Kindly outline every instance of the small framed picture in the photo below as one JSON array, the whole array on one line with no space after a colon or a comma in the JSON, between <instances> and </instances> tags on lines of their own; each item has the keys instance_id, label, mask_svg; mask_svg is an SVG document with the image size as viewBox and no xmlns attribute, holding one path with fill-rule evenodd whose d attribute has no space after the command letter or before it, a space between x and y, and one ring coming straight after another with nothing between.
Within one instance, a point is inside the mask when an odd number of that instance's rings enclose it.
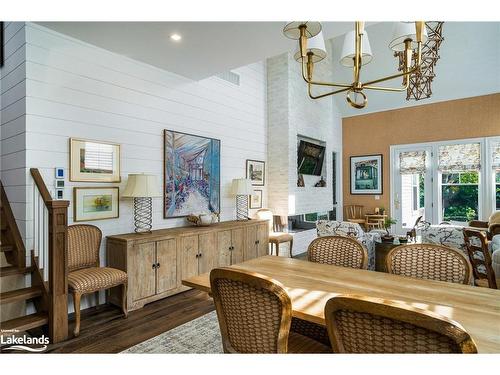
<instances>
[{"instance_id":1,"label":"small framed picture","mask_svg":"<svg viewBox=\"0 0 500 375\"><path fill-rule=\"evenodd\" d=\"M60 167L56 167L55 170L55 178L58 179L64 179L65 177L64 168Z\"/></svg>"},{"instance_id":2,"label":"small framed picture","mask_svg":"<svg viewBox=\"0 0 500 375\"><path fill-rule=\"evenodd\" d=\"M55 187L59 189L61 189L65 187L65 181L63 180L55 180Z\"/></svg>"},{"instance_id":3,"label":"small framed picture","mask_svg":"<svg viewBox=\"0 0 500 375\"><path fill-rule=\"evenodd\" d=\"M249 208L252 209L258 209L262 208L262 190L254 190L254 195L253 193L250 197L249 204Z\"/></svg>"},{"instance_id":4,"label":"small framed picture","mask_svg":"<svg viewBox=\"0 0 500 375\"><path fill-rule=\"evenodd\" d=\"M119 187L74 187L74 198L73 202L74 208L74 221L76 222L119 218Z\"/></svg>"},{"instance_id":5,"label":"small framed picture","mask_svg":"<svg viewBox=\"0 0 500 375\"><path fill-rule=\"evenodd\" d=\"M358 195L381 195L383 192L383 175L382 171L383 165L383 158L381 154L374 155L354 156L350 157L350 174L351 194Z\"/></svg>"},{"instance_id":6,"label":"small framed picture","mask_svg":"<svg viewBox=\"0 0 500 375\"><path fill-rule=\"evenodd\" d=\"M121 182L120 169L120 145L107 142L95 141L70 138L70 181L83 182Z\"/></svg>"},{"instance_id":7,"label":"small framed picture","mask_svg":"<svg viewBox=\"0 0 500 375\"><path fill-rule=\"evenodd\" d=\"M246 178L251 179L252 185L257 186L265 186L265 161L250 160L246 160Z\"/></svg>"},{"instance_id":8,"label":"small framed picture","mask_svg":"<svg viewBox=\"0 0 500 375\"><path fill-rule=\"evenodd\" d=\"M64 199L64 190L62 189L56 189L56 198L57 200L61 200Z\"/></svg>"}]
</instances>

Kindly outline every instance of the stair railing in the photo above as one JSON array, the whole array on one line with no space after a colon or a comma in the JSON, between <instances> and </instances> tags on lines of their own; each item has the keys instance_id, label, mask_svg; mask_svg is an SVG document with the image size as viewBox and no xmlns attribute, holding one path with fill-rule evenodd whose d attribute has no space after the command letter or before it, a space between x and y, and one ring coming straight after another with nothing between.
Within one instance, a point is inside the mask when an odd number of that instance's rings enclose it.
<instances>
[{"instance_id":1,"label":"stair railing","mask_svg":"<svg viewBox=\"0 0 500 375\"><path fill-rule=\"evenodd\" d=\"M68 284L67 280L68 268L67 235L69 200L54 200L51 195L38 169L31 167L30 172L33 179L33 247L35 255L38 259L38 266L48 291L47 302L49 334L52 344L68 339L68 308L67 304L68 292Z\"/></svg>"}]
</instances>

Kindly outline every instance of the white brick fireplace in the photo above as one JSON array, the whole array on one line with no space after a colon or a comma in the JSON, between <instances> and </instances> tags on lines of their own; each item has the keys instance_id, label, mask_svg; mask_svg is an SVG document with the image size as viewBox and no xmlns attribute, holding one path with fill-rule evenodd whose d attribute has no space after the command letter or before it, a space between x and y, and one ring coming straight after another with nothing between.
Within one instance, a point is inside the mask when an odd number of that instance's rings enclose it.
<instances>
[{"instance_id":1,"label":"white brick fireplace","mask_svg":"<svg viewBox=\"0 0 500 375\"><path fill-rule=\"evenodd\" d=\"M307 94L307 86L301 76L300 65L293 58L291 52L267 59L268 143L268 195L269 207L275 215L286 216L328 211L334 210L332 183L332 153L337 152L337 218L342 214L341 193L341 167L342 137L341 116L331 97L315 100L310 99ZM323 179L327 182L326 187L315 187L314 184L320 180L321 176L304 176L304 187L297 187L297 148L299 139L304 139L312 143L320 143L326 147L326 151L323 169ZM294 254L304 252L308 244L315 236L315 229L295 233ZM328 57L316 65L314 75L317 80L332 81L332 65ZM327 41L327 48L331 57L331 46ZM286 250L283 245L282 253Z\"/></svg>"}]
</instances>

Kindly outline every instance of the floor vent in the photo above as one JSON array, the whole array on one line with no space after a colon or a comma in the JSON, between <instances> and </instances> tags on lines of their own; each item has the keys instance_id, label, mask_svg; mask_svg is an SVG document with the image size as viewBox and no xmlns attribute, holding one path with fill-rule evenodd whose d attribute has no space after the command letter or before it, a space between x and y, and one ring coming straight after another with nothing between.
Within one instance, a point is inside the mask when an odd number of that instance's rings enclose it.
<instances>
[{"instance_id":1,"label":"floor vent","mask_svg":"<svg viewBox=\"0 0 500 375\"><path fill-rule=\"evenodd\" d=\"M230 83L235 85L240 86L240 75L235 73L231 71L227 71L216 75L216 77L217 77Z\"/></svg>"}]
</instances>

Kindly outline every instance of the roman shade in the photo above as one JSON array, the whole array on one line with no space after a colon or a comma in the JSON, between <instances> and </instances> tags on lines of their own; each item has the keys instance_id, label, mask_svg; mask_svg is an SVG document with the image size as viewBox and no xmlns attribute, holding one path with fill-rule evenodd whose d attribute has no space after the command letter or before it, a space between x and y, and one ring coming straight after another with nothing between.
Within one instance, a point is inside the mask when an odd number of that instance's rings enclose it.
<instances>
[{"instance_id":1,"label":"roman shade","mask_svg":"<svg viewBox=\"0 0 500 375\"><path fill-rule=\"evenodd\" d=\"M463 171L480 170L480 143L468 143L466 144L458 144L444 145L439 147L438 158L438 168L441 172L458 171Z\"/></svg>"},{"instance_id":2,"label":"roman shade","mask_svg":"<svg viewBox=\"0 0 500 375\"><path fill-rule=\"evenodd\" d=\"M497 141L492 143L492 165L493 169L500 169L500 141Z\"/></svg>"},{"instance_id":3,"label":"roman shade","mask_svg":"<svg viewBox=\"0 0 500 375\"><path fill-rule=\"evenodd\" d=\"M400 152L399 156L400 162L400 174L410 174L425 173L426 169L426 151L409 151L407 152Z\"/></svg>"}]
</instances>

